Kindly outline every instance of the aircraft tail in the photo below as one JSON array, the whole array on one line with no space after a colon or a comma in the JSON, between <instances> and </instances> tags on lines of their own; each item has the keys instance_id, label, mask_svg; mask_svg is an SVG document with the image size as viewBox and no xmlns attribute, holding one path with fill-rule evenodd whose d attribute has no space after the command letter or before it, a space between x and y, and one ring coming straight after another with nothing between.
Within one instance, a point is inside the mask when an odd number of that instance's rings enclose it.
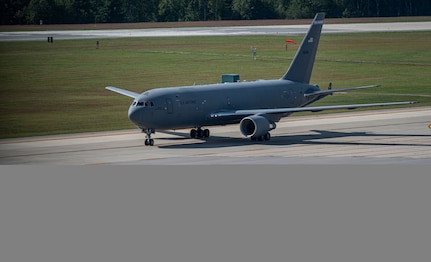
<instances>
[{"instance_id":1,"label":"aircraft tail","mask_svg":"<svg viewBox=\"0 0 431 262\"><path fill-rule=\"evenodd\" d=\"M318 45L325 15L325 13L317 13L313 21L296 54L289 68L281 79L304 83L309 83L313 67Z\"/></svg>"}]
</instances>

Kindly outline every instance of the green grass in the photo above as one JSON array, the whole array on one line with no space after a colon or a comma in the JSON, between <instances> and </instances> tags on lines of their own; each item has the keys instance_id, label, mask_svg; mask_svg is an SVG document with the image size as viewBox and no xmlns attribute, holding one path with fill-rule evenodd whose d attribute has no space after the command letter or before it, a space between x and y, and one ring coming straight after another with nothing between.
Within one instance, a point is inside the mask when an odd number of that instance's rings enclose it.
<instances>
[{"instance_id":1,"label":"green grass","mask_svg":"<svg viewBox=\"0 0 431 262\"><path fill-rule=\"evenodd\" d=\"M104 90L104 86L111 85L139 92L158 87L214 83L219 82L221 73L239 73L242 80L271 79L279 78L289 65L298 45L289 45L289 50L285 52L284 36L246 36L240 37L212 37L113 39L100 40L100 48L96 49L95 40L56 41L51 44L44 42L0 42L0 138L134 128L127 118L127 109L132 99ZM431 32L415 32L411 33L382 33L322 35L311 81L325 88L331 81L334 88L360 85L381 84L381 88L371 89L332 96L319 101L316 105L416 100L421 102L418 106L431 105L431 88L430 84L431 66ZM253 61L250 46L256 46L258 59ZM290 37L299 43L302 36Z\"/></svg>"}]
</instances>

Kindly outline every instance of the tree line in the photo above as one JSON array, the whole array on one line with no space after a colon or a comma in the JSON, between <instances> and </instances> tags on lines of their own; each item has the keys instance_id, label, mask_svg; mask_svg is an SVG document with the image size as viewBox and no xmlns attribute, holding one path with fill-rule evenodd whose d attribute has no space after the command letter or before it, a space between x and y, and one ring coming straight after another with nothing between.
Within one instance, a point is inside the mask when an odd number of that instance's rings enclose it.
<instances>
[{"instance_id":1,"label":"tree line","mask_svg":"<svg viewBox=\"0 0 431 262\"><path fill-rule=\"evenodd\" d=\"M129 22L164 22L187 21L226 20L284 19L312 18L316 12L326 12L326 17L336 18L345 17L374 17L397 16L426 16L431 15L431 0L426 0L0 0L1 16L1 24L38 24L42 22L48 24L118 23Z\"/></svg>"}]
</instances>

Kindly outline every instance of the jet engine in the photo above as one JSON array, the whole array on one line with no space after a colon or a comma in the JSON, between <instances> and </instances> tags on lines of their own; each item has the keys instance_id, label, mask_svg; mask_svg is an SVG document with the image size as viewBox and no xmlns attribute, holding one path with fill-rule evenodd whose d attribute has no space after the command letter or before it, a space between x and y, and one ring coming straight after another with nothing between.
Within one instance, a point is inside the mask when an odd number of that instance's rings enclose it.
<instances>
[{"instance_id":1,"label":"jet engine","mask_svg":"<svg viewBox=\"0 0 431 262\"><path fill-rule=\"evenodd\" d=\"M241 120L240 125L240 130L243 135L247 137L249 137L253 140L257 139L262 140L264 139L269 141L270 137L269 131L275 129L275 124L264 117L259 115L254 115L252 116L246 117Z\"/></svg>"}]
</instances>

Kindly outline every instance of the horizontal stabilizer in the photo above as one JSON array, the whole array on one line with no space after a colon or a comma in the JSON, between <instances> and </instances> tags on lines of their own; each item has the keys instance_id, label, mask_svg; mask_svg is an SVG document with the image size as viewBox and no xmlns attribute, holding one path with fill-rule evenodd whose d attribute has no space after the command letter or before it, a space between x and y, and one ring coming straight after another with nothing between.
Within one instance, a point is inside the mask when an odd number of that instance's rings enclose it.
<instances>
[{"instance_id":1,"label":"horizontal stabilizer","mask_svg":"<svg viewBox=\"0 0 431 262\"><path fill-rule=\"evenodd\" d=\"M232 116L245 116L253 115L276 114L281 114L288 113L303 112L307 111L312 112L317 112L326 110L345 109L354 109L367 107L388 106L401 105L405 105L417 103L416 101L408 101L404 102L395 102L383 103L361 104L344 105L328 106L307 107L289 108L285 108L263 109L241 110L222 112L215 113L211 114L212 118Z\"/></svg>"},{"instance_id":2,"label":"horizontal stabilizer","mask_svg":"<svg viewBox=\"0 0 431 262\"><path fill-rule=\"evenodd\" d=\"M130 91L114 87L110 86L106 86L108 87L104 87L108 90L124 95L129 97L134 98L136 99L140 94Z\"/></svg>"},{"instance_id":3,"label":"horizontal stabilizer","mask_svg":"<svg viewBox=\"0 0 431 262\"><path fill-rule=\"evenodd\" d=\"M381 85L371 85L367 86L351 87L345 88L331 89L318 91L304 94L305 97L315 96L322 95L330 95L336 92L341 92L353 90L371 88L378 87Z\"/></svg>"}]
</instances>

